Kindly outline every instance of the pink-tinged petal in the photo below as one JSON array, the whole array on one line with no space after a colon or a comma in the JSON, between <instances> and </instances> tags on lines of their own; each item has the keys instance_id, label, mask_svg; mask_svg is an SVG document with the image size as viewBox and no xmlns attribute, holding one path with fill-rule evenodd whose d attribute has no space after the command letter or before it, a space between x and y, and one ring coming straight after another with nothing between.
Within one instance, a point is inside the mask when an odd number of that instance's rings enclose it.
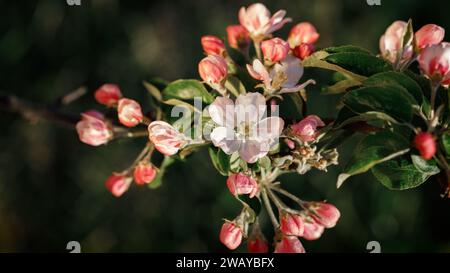
<instances>
[{"instance_id":1,"label":"pink-tinged petal","mask_svg":"<svg viewBox=\"0 0 450 273\"><path fill-rule=\"evenodd\" d=\"M437 25L433 24L427 24L417 31L415 35L416 40L416 44L418 48L422 49L428 46L435 45L440 43L443 41L445 34L445 29Z\"/></svg>"},{"instance_id":2,"label":"pink-tinged petal","mask_svg":"<svg viewBox=\"0 0 450 273\"><path fill-rule=\"evenodd\" d=\"M284 235L280 241L276 243L275 249L274 253L305 253L305 250L299 239L295 236L288 236Z\"/></svg>"},{"instance_id":3,"label":"pink-tinged petal","mask_svg":"<svg viewBox=\"0 0 450 273\"><path fill-rule=\"evenodd\" d=\"M291 18L287 18L283 19L286 13L286 11L282 10L278 10L280 11L276 12L265 27L264 31L267 35L268 34L272 33L280 29L287 23L291 22L292 20Z\"/></svg>"},{"instance_id":4,"label":"pink-tinged petal","mask_svg":"<svg viewBox=\"0 0 450 273\"><path fill-rule=\"evenodd\" d=\"M270 146L268 142L256 140L246 140L245 142L241 143L239 151L240 157L244 160L249 163L254 163L259 159L263 157L267 154L270 149Z\"/></svg>"},{"instance_id":5,"label":"pink-tinged petal","mask_svg":"<svg viewBox=\"0 0 450 273\"><path fill-rule=\"evenodd\" d=\"M113 137L113 133L109 125L104 119L103 114L94 110L90 110L81 114L81 119L76 125L76 129L79 136L80 141L89 145L94 146L98 146L106 143Z\"/></svg>"},{"instance_id":6,"label":"pink-tinged petal","mask_svg":"<svg viewBox=\"0 0 450 273\"><path fill-rule=\"evenodd\" d=\"M279 38L275 38L267 40L266 40L261 43L261 48L265 59L273 63L281 61L285 59L289 52L290 48L289 49L289 44L285 41Z\"/></svg>"},{"instance_id":7,"label":"pink-tinged petal","mask_svg":"<svg viewBox=\"0 0 450 273\"><path fill-rule=\"evenodd\" d=\"M212 131L210 136L214 146L218 147L227 154L231 154L235 152L239 149L240 143L240 142L236 137L233 128L225 127L217 127Z\"/></svg>"},{"instance_id":8,"label":"pink-tinged petal","mask_svg":"<svg viewBox=\"0 0 450 273\"><path fill-rule=\"evenodd\" d=\"M257 3L250 5L247 9L246 13L247 17L247 23L249 23L253 29L253 30L257 30L268 23L270 19L270 12L263 4L259 3Z\"/></svg>"},{"instance_id":9,"label":"pink-tinged petal","mask_svg":"<svg viewBox=\"0 0 450 273\"><path fill-rule=\"evenodd\" d=\"M250 31L247 26L248 25L247 22L247 16L246 9L245 7L241 7L240 11L239 9L238 17L240 24L244 27L249 31Z\"/></svg>"},{"instance_id":10,"label":"pink-tinged petal","mask_svg":"<svg viewBox=\"0 0 450 273\"><path fill-rule=\"evenodd\" d=\"M208 111L211 118L215 123L221 126L227 126L234 127L234 102L230 99L226 97L217 97L213 103L209 106Z\"/></svg>"},{"instance_id":11,"label":"pink-tinged petal","mask_svg":"<svg viewBox=\"0 0 450 273\"><path fill-rule=\"evenodd\" d=\"M181 148L188 142L185 136L179 132L171 125L165 122L161 121L154 121L148 126L149 136L150 141L154 144L156 149L163 154L169 156L176 154L180 148Z\"/></svg>"},{"instance_id":12,"label":"pink-tinged petal","mask_svg":"<svg viewBox=\"0 0 450 273\"><path fill-rule=\"evenodd\" d=\"M301 22L294 26L291 30L289 34L288 41L292 49L302 44L307 44L311 45L315 43L319 38L320 36L315 27L311 23L307 22Z\"/></svg>"},{"instance_id":13,"label":"pink-tinged petal","mask_svg":"<svg viewBox=\"0 0 450 273\"><path fill-rule=\"evenodd\" d=\"M304 221L304 232L302 237L307 240L315 240L319 239L322 235L325 229L325 227L315 222L311 219Z\"/></svg>"},{"instance_id":14,"label":"pink-tinged petal","mask_svg":"<svg viewBox=\"0 0 450 273\"><path fill-rule=\"evenodd\" d=\"M403 21L395 21L387 28L385 33L380 39L380 48L381 54L384 58L394 64L397 60L398 54L402 48L402 43L403 37L406 31L407 23Z\"/></svg>"},{"instance_id":15,"label":"pink-tinged petal","mask_svg":"<svg viewBox=\"0 0 450 273\"><path fill-rule=\"evenodd\" d=\"M247 69L249 73L253 78L264 82L264 83L268 88L270 85L271 79L269 73L266 68L259 59L255 59L253 62L252 66L251 66L247 64Z\"/></svg>"},{"instance_id":16,"label":"pink-tinged petal","mask_svg":"<svg viewBox=\"0 0 450 273\"><path fill-rule=\"evenodd\" d=\"M240 228L235 223L231 222L227 222L222 225L222 226L219 237L222 244L224 244L228 249L232 250L236 249L241 243L242 239L242 232Z\"/></svg>"},{"instance_id":17,"label":"pink-tinged petal","mask_svg":"<svg viewBox=\"0 0 450 273\"><path fill-rule=\"evenodd\" d=\"M264 119L259 122L258 127L258 137L262 139L268 140L270 139L271 140L278 139L282 132L283 131L284 123L283 119L282 119L278 117L270 117Z\"/></svg>"},{"instance_id":18,"label":"pink-tinged petal","mask_svg":"<svg viewBox=\"0 0 450 273\"><path fill-rule=\"evenodd\" d=\"M266 111L266 101L264 96L256 92L244 94L238 97L235 102L236 120L236 125L239 126L242 122L249 123L255 123L259 121L263 116Z\"/></svg>"},{"instance_id":19,"label":"pink-tinged petal","mask_svg":"<svg viewBox=\"0 0 450 273\"><path fill-rule=\"evenodd\" d=\"M419 65L421 69L424 74L435 82L442 83L440 84L446 85L448 84L448 80L450 77L450 43L442 43L440 44L427 47L421 52L418 58Z\"/></svg>"},{"instance_id":20,"label":"pink-tinged petal","mask_svg":"<svg viewBox=\"0 0 450 273\"><path fill-rule=\"evenodd\" d=\"M278 87L280 86L284 88L292 88L296 86L300 79L303 75L304 69L302 65L300 60L293 56L289 55L280 63L275 64L272 69L270 75L271 80L272 78L272 85Z\"/></svg>"}]
</instances>

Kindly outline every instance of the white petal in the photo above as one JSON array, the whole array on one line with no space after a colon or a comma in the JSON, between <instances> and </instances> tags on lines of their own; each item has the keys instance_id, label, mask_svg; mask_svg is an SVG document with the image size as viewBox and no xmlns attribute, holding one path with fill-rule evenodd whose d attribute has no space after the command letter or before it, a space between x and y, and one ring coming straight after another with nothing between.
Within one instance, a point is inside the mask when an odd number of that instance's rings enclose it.
<instances>
[{"instance_id":1,"label":"white petal","mask_svg":"<svg viewBox=\"0 0 450 273\"><path fill-rule=\"evenodd\" d=\"M221 126L229 126L233 128L234 126L234 104L232 100L226 97L217 97L213 103L209 106L208 111L211 118L215 123Z\"/></svg>"},{"instance_id":2,"label":"white petal","mask_svg":"<svg viewBox=\"0 0 450 273\"><path fill-rule=\"evenodd\" d=\"M235 152L239 149L240 143L240 142L236 137L234 132L231 128L221 127L217 127L212 131L211 135L211 139L214 145L215 146L220 148L227 154L231 154Z\"/></svg>"},{"instance_id":3,"label":"white petal","mask_svg":"<svg viewBox=\"0 0 450 273\"><path fill-rule=\"evenodd\" d=\"M282 132L284 127L284 120L278 117L270 117L260 121L258 125L258 136L260 139L267 140L273 140L278 138Z\"/></svg>"},{"instance_id":4,"label":"white petal","mask_svg":"<svg viewBox=\"0 0 450 273\"><path fill-rule=\"evenodd\" d=\"M245 94L241 95L236 99L235 112L236 110L236 120L237 126L243 122L247 123L251 122L255 123L260 120L263 116L266 110L266 102L264 96L259 93L255 92Z\"/></svg>"},{"instance_id":5,"label":"white petal","mask_svg":"<svg viewBox=\"0 0 450 273\"><path fill-rule=\"evenodd\" d=\"M239 151L240 157L244 160L249 163L253 163L255 162L260 158L264 157L268 152L270 148L270 147L269 143L264 141L248 140L248 141L241 143L241 145Z\"/></svg>"}]
</instances>

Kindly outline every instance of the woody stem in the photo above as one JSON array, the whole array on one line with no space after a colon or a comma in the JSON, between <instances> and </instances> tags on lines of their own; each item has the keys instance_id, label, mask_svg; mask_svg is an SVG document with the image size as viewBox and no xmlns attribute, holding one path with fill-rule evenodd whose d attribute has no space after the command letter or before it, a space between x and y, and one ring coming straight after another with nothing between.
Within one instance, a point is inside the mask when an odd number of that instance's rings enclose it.
<instances>
[{"instance_id":1,"label":"woody stem","mask_svg":"<svg viewBox=\"0 0 450 273\"><path fill-rule=\"evenodd\" d=\"M270 218L275 229L277 229L279 228L279 224L277 219L274 213L269 199L266 191L267 189L268 188L264 187L261 192L261 194L265 207Z\"/></svg>"}]
</instances>

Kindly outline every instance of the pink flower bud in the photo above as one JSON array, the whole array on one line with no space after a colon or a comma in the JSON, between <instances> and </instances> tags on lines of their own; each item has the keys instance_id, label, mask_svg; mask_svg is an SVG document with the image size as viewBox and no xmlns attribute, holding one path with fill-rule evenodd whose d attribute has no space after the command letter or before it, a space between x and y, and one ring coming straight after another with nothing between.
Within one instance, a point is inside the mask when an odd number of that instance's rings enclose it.
<instances>
[{"instance_id":1,"label":"pink flower bud","mask_svg":"<svg viewBox=\"0 0 450 273\"><path fill-rule=\"evenodd\" d=\"M446 85L450 84L450 43L442 43L440 44L427 47L421 52L418 58L419 65L423 73L428 77L434 82Z\"/></svg>"},{"instance_id":2,"label":"pink flower bud","mask_svg":"<svg viewBox=\"0 0 450 273\"><path fill-rule=\"evenodd\" d=\"M307 218L309 219L305 219L304 217L304 233L302 237L307 240L315 240L320 238L323 233L325 228L321 225L315 222L312 218L308 217Z\"/></svg>"},{"instance_id":3,"label":"pink flower bud","mask_svg":"<svg viewBox=\"0 0 450 273\"><path fill-rule=\"evenodd\" d=\"M303 221L301 216L296 214L292 214L286 213L281 217L280 224L280 228L282 232L286 235L299 236L303 236L304 230L304 226Z\"/></svg>"},{"instance_id":4,"label":"pink flower bud","mask_svg":"<svg viewBox=\"0 0 450 273\"><path fill-rule=\"evenodd\" d=\"M143 120L143 116L142 112L141 107L137 102L131 99L123 98L119 100L117 111L118 111L118 117L120 122L124 125L128 127L133 127L139 124Z\"/></svg>"},{"instance_id":5,"label":"pink flower bud","mask_svg":"<svg viewBox=\"0 0 450 273\"><path fill-rule=\"evenodd\" d=\"M436 143L434 138L432 134L425 132L423 132L416 135L414 141L415 147L420 153L422 157L426 160L432 159L436 152Z\"/></svg>"},{"instance_id":6,"label":"pink flower bud","mask_svg":"<svg viewBox=\"0 0 450 273\"><path fill-rule=\"evenodd\" d=\"M387 28L385 34L381 36L379 43L381 54L383 58L394 64L401 61L409 60L412 56L413 52L412 45L403 45L402 41L406 32L407 27L407 23L403 21L395 21ZM399 57L399 55L403 50L403 55Z\"/></svg>"},{"instance_id":7,"label":"pink flower bud","mask_svg":"<svg viewBox=\"0 0 450 273\"><path fill-rule=\"evenodd\" d=\"M236 173L238 174L233 174L228 177L227 181L227 185L231 193L235 196L245 194L249 194L249 197L252 198L255 196L258 190L258 184L253 178L242 173Z\"/></svg>"},{"instance_id":8,"label":"pink flower bud","mask_svg":"<svg viewBox=\"0 0 450 273\"><path fill-rule=\"evenodd\" d=\"M425 48L425 47L438 44L442 42L444 38L445 34L445 30L441 27L437 25L433 24L427 24L420 29L415 33L416 43L417 47L421 49Z\"/></svg>"},{"instance_id":9,"label":"pink flower bud","mask_svg":"<svg viewBox=\"0 0 450 273\"><path fill-rule=\"evenodd\" d=\"M314 53L314 47L312 44L302 43L294 48L293 51L294 55L298 58L302 60L303 60L308 57Z\"/></svg>"},{"instance_id":10,"label":"pink flower bud","mask_svg":"<svg viewBox=\"0 0 450 273\"><path fill-rule=\"evenodd\" d=\"M271 62L278 62L284 60L289 52L289 44L283 40L279 38L274 38L272 39L263 41L261 44L261 48L265 59Z\"/></svg>"},{"instance_id":11,"label":"pink flower bud","mask_svg":"<svg viewBox=\"0 0 450 273\"><path fill-rule=\"evenodd\" d=\"M295 142L291 140L286 138L285 141L286 145L291 149L294 149L295 147Z\"/></svg>"},{"instance_id":12,"label":"pink flower bud","mask_svg":"<svg viewBox=\"0 0 450 273\"><path fill-rule=\"evenodd\" d=\"M106 188L116 197L119 197L128 190L129 187L132 179L123 175L114 174L108 178L105 184Z\"/></svg>"},{"instance_id":13,"label":"pink flower bud","mask_svg":"<svg viewBox=\"0 0 450 273\"><path fill-rule=\"evenodd\" d=\"M198 67L200 76L202 80L211 85L216 85L221 83L226 77L228 73L227 63L223 58L219 56L209 55L200 61Z\"/></svg>"},{"instance_id":14,"label":"pink flower bud","mask_svg":"<svg viewBox=\"0 0 450 273\"><path fill-rule=\"evenodd\" d=\"M135 167L134 172L134 179L136 183L136 184L141 185L148 184L152 182L156 176L157 172L157 170L151 163L147 162L141 162Z\"/></svg>"},{"instance_id":15,"label":"pink flower bud","mask_svg":"<svg viewBox=\"0 0 450 273\"><path fill-rule=\"evenodd\" d=\"M167 123L162 121L153 121L148 127L150 141L154 144L156 149L163 154L169 156L176 154L178 151L187 141L184 135L177 131L174 127Z\"/></svg>"},{"instance_id":16,"label":"pink flower bud","mask_svg":"<svg viewBox=\"0 0 450 273\"><path fill-rule=\"evenodd\" d=\"M223 41L219 38L215 36L209 35L201 37L201 44L206 55L212 55L223 56L226 51L226 49Z\"/></svg>"},{"instance_id":17,"label":"pink flower bud","mask_svg":"<svg viewBox=\"0 0 450 273\"><path fill-rule=\"evenodd\" d=\"M111 129L104 119L103 115L95 110L91 110L81 114L81 119L76 125L76 129L79 136L80 141L93 146L98 146L106 143L112 138L113 134Z\"/></svg>"},{"instance_id":18,"label":"pink flower bud","mask_svg":"<svg viewBox=\"0 0 450 273\"><path fill-rule=\"evenodd\" d=\"M305 142L309 142L315 140L316 136L316 131L317 127L321 127L325 125L321 119L318 116L314 115L310 115L305 118L299 122L291 126L292 131L301 141Z\"/></svg>"},{"instance_id":19,"label":"pink flower bud","mask_svg":"<svg viewBox=\"0 0 450 273\"><path fill-rule=\"evenodd\" d=\"M231 25L226 28L229 46L236 49L245 50L250 44L251 43L251 39L249 35L249 32L241 25Z\"/></svg>"},{"instance_id":20,"label":"pink flower bud","mask_svg":"<svg viewBox=\"0 0 450 273\"><path fill-rule=\"evenodd\" d=\"M340 213L338 209L333 205L328 203L322 202L310 202L308 205L308 209L313 213L310 213L311 217L319 224L325 227L326 228L331 228L335 226L340 217Z\"/></svg>"},{"instance_id":21,"label":"pink flower bud","mask_svg":"<svg viewBox=\"0 0 450 273\"><path fill-rule=\"evenodd\" d=\"M122 97L122 94L118 85L112 84L104 84L98 88L95 92L94 96L98 103L108 106L113 106L111 105L117 104L118 100Z\"/></svg>"},{"instance_id":22,"label":"pink flower bud","mask_svg":"<svg viewBox=\"0 0 450 273\"><path fill-rule=\"evenodd\" d=\"M275 249L274 253L305 253L305 250L299 239L295 236L291 236L283 235L280 241L276 243Z\"/></svg>"},{"instance_id":23,"label":"pink flower bud","mask_svg":"<svg viewBox=\"0 0 450 273\"><path fill-rule=\"evenodd\" d=\"M232 222L225 222L222 226L220 233L220 240L225 246L231 250L233 250L237 248L241 243L242 239L242 232L240 228Z\"/></svg>"},{"instance_id":24,"label":"pink flower bud","mask_svg":"<svg viewBox=\"0 0 450 273\"><path fill-rule=\"evenodd\" d=\"M302 44L313 44L318 40L320 36L316 29L311 23L307 22L303 22L294 26L291 30L289 34L288 41L291 48L294 48Z\"/></svg>"}]
</instances>

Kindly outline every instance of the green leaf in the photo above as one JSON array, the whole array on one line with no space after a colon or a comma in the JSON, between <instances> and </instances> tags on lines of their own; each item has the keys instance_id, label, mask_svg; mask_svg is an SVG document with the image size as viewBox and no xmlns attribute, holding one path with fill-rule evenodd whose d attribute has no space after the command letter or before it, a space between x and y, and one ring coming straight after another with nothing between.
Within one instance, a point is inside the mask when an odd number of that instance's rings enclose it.
<instances>
[{"instance_id":1,"label":"green leaf","mask_svg":"<svg viewBox=\"0 0 450 273\"><path fill-rule=\"evenodd\" d=\"M384 113L380 112L367 112L365 113L351 117L340 123L339 126L334 127L337 129L340 129L350 124L357 122L366 121L364 122L376 120L381 120L386 121L392 123L398 123L395 119L388 115Z\"/></svg>"},{"instance_id":2,"label":"green leaf","mask_svg":"<svg viewBox=\"0 0 450 273\"><path fill-rule=\"evenodd\" d=\"M245 86L243 84L237 77L232 76L228 76L226 81L225 84L225 88L229 91L236 97L237 97L241 94L245 94L246 92Z\"/></svg>"},{"instance_id":3,"label":"green leaf","mask_svg":"<svg viewBox=\"0 0 450 273\"><path fill-rule=\"evenodd\" d=\"M428 160L423 159L421 156L417 155L411 155L411 159L413 164L417 170L421 171L423 173L431 176L436 174L440 172L440 170L435 160L434 159Z\"/></svg>"},{"instance_id":4,"label":"green leaf","mask_svg":"<svg viewBox=\"0 0 450 273\"><path fill-rule=\"evenodd\" d=\"M339 175L337 185L338 189L345 180L354 175L366 172L378 164L392 159L409 152L408 141L401 136L392 132L386 131L378 132L378 133L366 136L358 145L353 155L344 169L343 173Z\"/></svg>"},{"instance_id":5,"label":"green leaf","mask_svg":"<svg viewBox=\"0 0 450 273\"><path fill-rule=\"evenodd\" d=\"M414 80L402 73L394 71L388 71L390 72L385 72L373 75L362 83L366 86L377 86L396 85L400 85L412 95L415 99L419 106L421 105L424 99L422 90L420 86Z\"/></svg>"},{"instance_id":6,"label":"green leaf","mask_svg":"<svg viewBox=\"0 0 450 273\"><path fill-rule=\"evenodd\" d=\"M329 47L322 50L325 51L331 54L335 53L350 52L362 53L367 54L372 54L368 50L361 47L356 46L352 45L343 45L345 46Z\"/></svg>"},{"instance_id":7,"label":"green leaf","mask_svg":"<svg viewBox=\"0 0 450 273\"><path fill-rule=\"evenodd\" d=\"M215 167L220 174L224 176L228 176L230 168L230 156L224 153L221 149L217 149L210 147L209 150L209 154L214 167Z\"/></svg>"},{"instance_id":8,"label":"green leaf","mask_svg":"<svg viewBox=\"0 0 450 273\"><path fill-rule=\"evenodd\" d=\"M358 81L353 79L346 79L338 82L331 86L329 86L323 89L322 92L328 94L336 94L343 93L347 92L347 90L353 87L359 86L362 84Z\"/></svg>"},{"instance_id":9,"label":"green leaf","mask_svg":"<svg viewBox=\"0 0 450 273\"><path fill-rule=\"evenodd\" d=\"M366 76L370 76L374 74L387 71L392 70L392 65L385 61L375 56L366 53L356 52L341 52L332 54L325 58L325 61L339 66L347 70L360 75Z\"/></svg>"},{"instance_id":10,"label":"green leaf","mask_svg":"<svg viewBox=\"0 0 450 273\"><path fill-rule=\"evenodd\" d=\"M258 160L258 164L264 169L269 169L271 166L271 161L269 157L267 156L265 156L263 157Z\"/></svg>"},{"instance_id":11,"label":"green leaf","mask_svg":"<svg viewBox=\"0 0 450 273\"><path fill-rule=\"evenodd\" d=\"M161 186L162 184L164 175L168 167L174 163L175 161L175 159L174 158L169 156L165 156L159 168L159 170L157 175L155 178L148 186L151 189L155 189Z\"/></svg>"},{"instance_id":12,"label":"green leaf","mask_svg":"<svg viewBox=\"0 0 450 273\"><path fill-rule=\"evenodd\" d=\"M352 72L338 65L330 63L322 59L325 58L329 55L327 52L323 51L319 51L310 56L303 60L302 64L305 68L307 67L311 67L325 69L333 71L338 72L344 75L348 78L351 78L357 81L361 82L365 80L367 78L364 76L362 76Z\"/></svg>"},{"instance_id":13,"label":"green leaf","mask_svg":"<svg viewBox=\"0 0 450 273\"><path fill-rule=\"evenodd\" d=\"M162 101L162 97L161 93L158 88L154 85L148 82L144 81L143 80L143 84L144 86L152 97L154 97L158 102Z\"/></svg>"},{"instance_id":14,"label":"green leaf","mask_svg":"<svg viewBox=\"0 0 450 273\"><path fill-rule=\"evenodd\" d=\"M401 120L408 122L412 120L413 110L412 105L416 104L415 100L403 87L396 85L385 85L387 86L371 87L365 87L348 92L343 98L343 103L353 111L357 113L374 112L382 112L395 118Z\"/></svg>"},{"instance_id":15,"label":"green leaf","mask_svg":"<svg viewBox=\"0 0 450 273\"><path fill-rule=\"evenodd\" d=\"M390 160L376 166L371 170L376 179L381 182L384 186L392 190L401 190L410 189L418 186L425 182L431 175L424 173L417 169L414 165L404 158L401 158L397 160Z\"/></svg>"},{"instance_id":16,"label":"green leaf","mask_svg":"<svg viewBox=\"0 0 450 273\"><path fill-rule=\"evenodd\" d=\"M415 35L414 37L414 32L411 19L409 19L407 23L406 29L405 33L402 38L402 48L406 49L407 48L411 45L415 44L414 41Z\"/></svg>"},{"instance_id":17,"label":"green leaf","mask_svg":"<svg viewBox=\"0 0 450 273\"><path fill-rule=\"evenodd\" d=\"M241 169L241 160L238 152L234 152L230 157L230 171L234 173L238 173Z\"/></svg>"},{"instance_id":18,"label":"green leaf","mask_svg":"<svg viewBox=\"0 0 450 273\"><path fill-rule=\"evenodd\" d=\"M182 100L191 100L197 97L201 97L203 102L209 104L213 102L214 98L207 90L201 82L197 80L185 80L181 79L171 83L164 89L162 93L165 100L173 99Z\"/></svg>"}]
</instances>

